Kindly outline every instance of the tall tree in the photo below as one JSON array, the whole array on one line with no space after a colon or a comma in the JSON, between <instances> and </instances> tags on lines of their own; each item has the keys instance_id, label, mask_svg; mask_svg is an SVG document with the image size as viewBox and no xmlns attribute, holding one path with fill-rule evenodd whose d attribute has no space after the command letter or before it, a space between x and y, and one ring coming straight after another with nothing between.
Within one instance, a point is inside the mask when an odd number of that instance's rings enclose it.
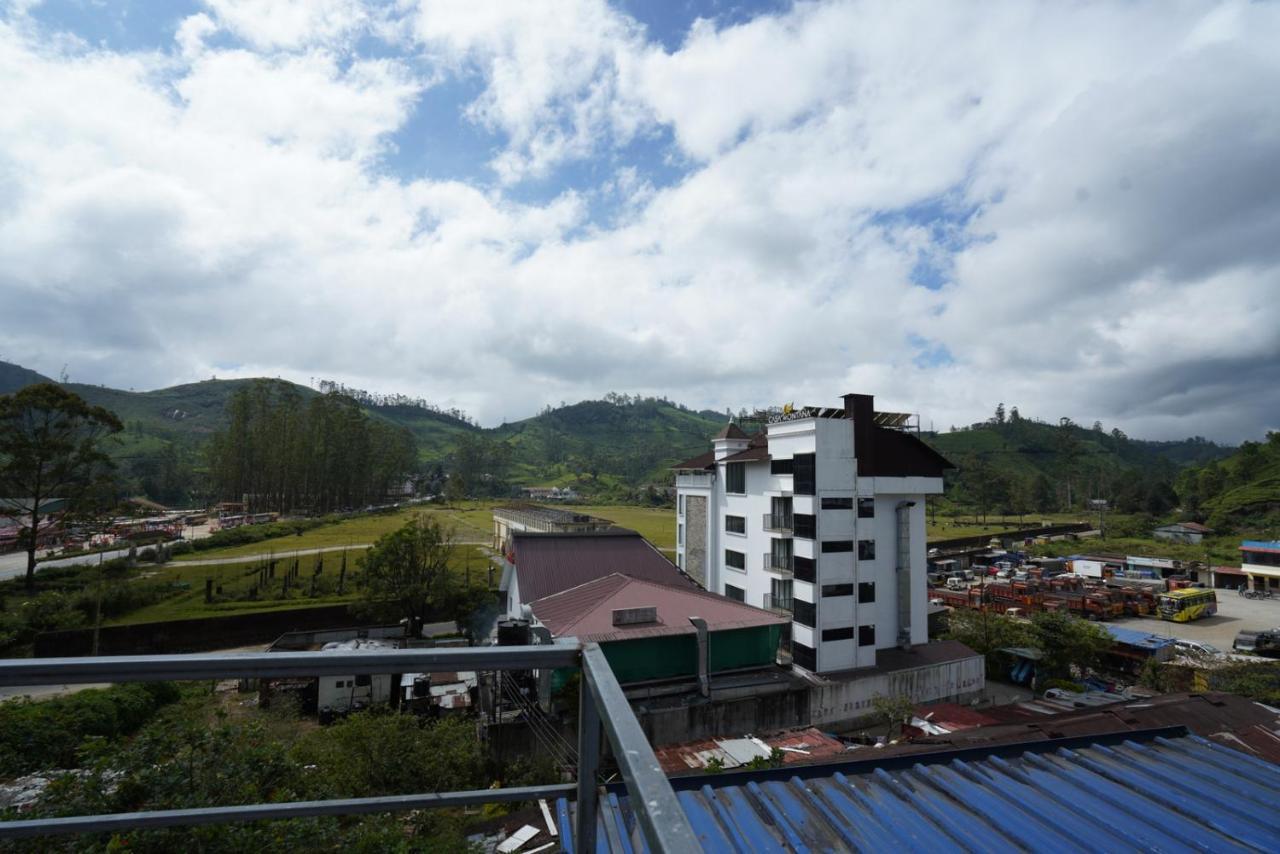
<instances>
[{"instance_id":1,"label":"tall tree","mask_svg":"<svg viewBox=\"0 0 1280 854\"><path fill-rule=\"evenodd\" d=\"M0 397L0 498L7 499L0 512L22 519L27 556L26 586L29 593L33 590L40 525L48 517L44 510L52 498L64 501L63 520L89 509L100 497L112 465L101 447L105 438L123 429L120 421L110 410L90 405L76 394L49 382L27 387L10 396Z\"/></svg>"},{"instance_id":2,"label":"tall tree","mask_svg":"<svg viewBox=\"0 0 1280 854\"><path fill-rule=\"evenodd\" d=\"M407 620L409 637L418 637L428 617L450 613L453 604L463 592L457 578L450 572L449 565L455 554L453 531L445 528L435 519L418 514L400 528L379 538L363 560L364 570L360 583L363 595L363 609L372 616Z\"/></svg>"},{"instance_id":3,"label":"tall tree","mask_svg":"<svg viewBox=\"0 0 1280 854\"><path fill-rule=\"evenodd\" d=\"M1001 425L1005 423L1006 419L1005 408L1003 402L997 404L994 415L994 419L995 423Z\"/></svg>"}]
</instances>

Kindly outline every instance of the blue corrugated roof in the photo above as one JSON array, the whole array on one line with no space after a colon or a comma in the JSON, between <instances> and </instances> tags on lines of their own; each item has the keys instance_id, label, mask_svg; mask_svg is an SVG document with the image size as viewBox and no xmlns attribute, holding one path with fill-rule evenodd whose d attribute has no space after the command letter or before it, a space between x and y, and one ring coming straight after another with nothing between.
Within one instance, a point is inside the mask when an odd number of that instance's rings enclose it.
<instances>
[{"instance_id":1,"label":"blue corrugated roof","mask_svg":"<svg viewBox=\"0 0 1280 854\"><path fill-rule=\"evenodd\" d=\"M1109 624L1102 624L1116 641L1131 646L1147 649L1156 650L1175 643L1174 638L1124 628Z\"/></svg>"},{"instance_id":2,"label":"blue corrugated roof","mask_svg":"<svg viewBox=\"0 0 1280 854\"><path fill-rule=\"evenodd\" d=\"M722 774L672 780L681 802L706 851L998 851L1018 848L1039 851L1191 850L1280 850L1280 767L1178 730L1172 737L1148 733L945 754L888 757L883 761L751 773ZM647 852L625 798L613 794L601 799L598 852ZM570 804L558 803L562 844L572 852Z\"/></svg>"},{"instance_id":3,"label":"blue corrugated roof","mask_svg":"<svg viewBox=\"0 0 1280 854\"><path fill-rule=\"evenodd\" d=\"M1280 541L1257 541L1247 540L1242 542L1242 549L1280 550Z\"/></svg>"}]
</instances>

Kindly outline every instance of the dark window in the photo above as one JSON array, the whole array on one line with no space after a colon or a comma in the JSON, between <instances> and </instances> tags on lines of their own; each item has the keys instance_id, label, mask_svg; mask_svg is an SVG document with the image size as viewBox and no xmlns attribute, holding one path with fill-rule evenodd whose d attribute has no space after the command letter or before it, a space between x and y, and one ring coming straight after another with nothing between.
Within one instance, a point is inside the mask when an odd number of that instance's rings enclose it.
<instances>
[{"instance_id":1,"label":"dark window","mask_svg":"<svg viewBox=\"0 0 1280 854\"><path fill-rule=\"evenodd\" d=\"M726 515L725 520L725 529L727 532L745 534L746 532L746 518L741 516Z\"/></svg>"},{"instance_id":2,"label":"dark window","mask_svg":"<svg viewBox=\"0 0 1280 854\"><path fill-rule=\"evenodd\" d=\"M875 560L875 540L858 540L858 560Z\"/></svg>"},{"instance_id":3,"label":"dark window","mask_svg":"<svg viewBox=\"0 0 1280 854\"><path fill-rule=\"evenodd\" d=\"M821 545L821 551L824 553L832 553L853 552L853 542L850 540L836 540L834 541L824 541Z\"/></svg>"},{"instance_id":4,"label":"dark window","mask_svg":"<svg viewBox=\"0 0 1280 854\"><path fill-rule=\"evenodd\" d=\"M726 549L725 552L725 564L729 567L740 570L745 570L745 553Z\"/></svg>"},{"instance_id":5,"label":"dark window","mask_svg":"<svg viewBox=\"0 0 1280 854\"><path fill-rule=\"evenodd\" d=\"M793 567L794 577L798 580L809 582L811 583L815 581L816 575L815 563L813 559L796 555L793 559Z\"/></svg>"},{"instance_id":6,"label":"dark window","mask_svg":"<svg viewBox=\"0 0 1280 854\"><path fill-rule=\"evenodd\" d=\"M794 664L808 670L812 671L816 671L816 654L814 649L798 642L792 641L792 658Z\"/></svg>"},{"instance_id":7,"label":"dark window","mask_svg":"<svg viewBox=\"0 0 1280 854\"><path fill-rule=\"evenodd\" d=\"M853 503L853 499L849 497L823 497L821 500L821 509L825 510L852 509Z\"/></svg>"},{"instance_id":8,"label":"dark window","mask_svg":"<svg viewBox=\"0 0 1280 854\"><path fill-rule=\"evenodd\" d=\"M858 586L858 601L860 604L875 603L875 582L861 582Z\"/></svg>"},{"instance_id":9,"label":"dark window","mask_svg":"<svg viewBox=\"0 0 1280 854\"><path fill-rule=\"evenodd\" d=\"M724 594L726 598L740 602L745 602L745 591L741 588L726 584L724 587Z\"/></svg>"},{"instance_id":10,"label":"dark window","mask_svg":"<svg viewBox=\"0 0 1280 854\"><path fill-rule=\"evenodd\" d=\"M355 685L359 687L371 686L371 675L367 674L355 676Z\"/></svg>"},{"instance_id":11,"label":"dark window","mask_svg":"<svg viewBox=\"0 0 1280 854\"><path fill-rule=\"evenodd\" d=\"M858 518L874 518L875 514L875 500L872 498L858 498Z\"/></svg>"},{"instance_id":12,"label":"dark window","mask_svg":"<svg viewBox=\"0 0 1280 854\"><path fill-rule=\"evenodd\" d=\"M854 632L852 627L839 628L827 629L822 631L822 639L824 642L833 641L852 640Z\"/></svg>"},{"instance_id":13,"label":"dark window","mask_svg":"<svg viewBox=\"0 0 1280 854\"><path fill-rule=\"evenodd\" d=\"M816 483L815 472L815 454L798 454L793 457L793 472L794 476L793 487L795 495L814 495Z\"/></svg>"},{"instance_id":14,"label":"dark window","mask_svg":"<svg viewBox=\"0 0 1280 854\"><path fill-rule=\"evenodd\" d=\"M874 625L862 625L858 627L858 646L875 646L875 629Z\"/></svg>"},{"instance_id":15,"label":"dark window","mask_svg":"<svg viewBox=\"0 0 1280 854\"><path fill-rule=\"evenodd\" d=\"M793 473L793 459L772 459L770 463L770 470L772 475L788 475Z\"/></svg>"},{"instance_id":16,"label":"dark window","mask_svg":"<svg viewBox=\"0 0 1280 854\"><path fill-rule=\"evenodd\" d=\"M726 492L736 494L745 494L746 490L745 479L745 463L739 462L726 464Z\"/></svg>"},{"instance_id":17,"label":"dark window","mask_svg":"<svg viewBox=\"0 0 1280 854\"><path fill-rule=\"evenodd\" d=\"M853 593L853 584L833 584L831 585L823 585L821 591L823 597L851 596Z\"/></svg>"},{"instance_id":18,"label":"dark window","mask_svg":"<svg viewBox=\"0 0 1280 854\"><path fill-rule=\"evenodd\" d=\"M808 539L816 539L816 517L811 514L803 514L795 513L792 518L793 536Z\"/></svg>"},{"instance_id":19,"label":"dark window","mask_svg":"<svg viewBox=\"0 0 1280 854\"><path fill-rule=\"evenodd\" d=\"M816 623L816 610L814 604L798 598L793 598L793 619L796 623L810 627L814 627Z\"/></svg>"}]
</instances>

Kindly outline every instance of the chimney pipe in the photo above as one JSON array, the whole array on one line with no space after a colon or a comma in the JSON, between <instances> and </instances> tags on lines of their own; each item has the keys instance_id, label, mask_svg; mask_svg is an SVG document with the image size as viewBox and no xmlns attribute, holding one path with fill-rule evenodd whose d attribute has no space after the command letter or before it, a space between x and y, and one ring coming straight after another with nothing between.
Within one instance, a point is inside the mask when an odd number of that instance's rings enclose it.
<instances>
[{"instance_id":1,"label":"chimney pipe","mask_svg":"<svg viewBox=\"0 0 1280 854\"><path fill-rule=\"evenodd\" d=\"M862 476L869 476L873 470L872 463L874 456L874 395L847 394L843 396L846 416L852 420L854 435L854 452L857 463L857 475Z\"/></svg>"},{"instance_id":2,"label":"chimney pipe","mask_svg":"<svg viewBox=\"0 0 1280 854\"><path fill-rule=\"evenodd\" d=\"M709 643L707 622L703 619L698 617L689 617L690 623L695 627L697 634L697 653L699 689L702 697L710 698L709 679Z\"/></svg>"},{"instance_id":3,"label":"chimney pipe","mask_svg":"<svg viewBox=\"0 0 1280 854\"><path fill-rule=\"evenodd\" d=\"M895 507L897 531L896 566L898 625L898 646L906 652L911 649L911 628L912 593L910 539L910 509L915 505L915 501L900 501Z\"/></svg>"}]
</instances>

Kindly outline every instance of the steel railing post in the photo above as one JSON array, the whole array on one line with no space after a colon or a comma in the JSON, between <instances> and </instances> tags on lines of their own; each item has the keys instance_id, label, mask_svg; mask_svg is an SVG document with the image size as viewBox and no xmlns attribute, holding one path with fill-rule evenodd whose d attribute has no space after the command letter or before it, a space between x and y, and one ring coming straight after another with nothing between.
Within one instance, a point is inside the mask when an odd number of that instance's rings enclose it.
<instances>
[{"instance_id":1,"label":"steel railing post","mask_svg":"<svg viewBox=\"0 0 1280 854\"><path fill-rule=\"evenodd\" d=\"M596 838L598 807L598 774L602 733L600 711L588 687L587 666L585 658L582 663L581 680L579 688L578 745L576 836L575 851L590 853L596 851Z\"/></svg>"}]
</instances>

